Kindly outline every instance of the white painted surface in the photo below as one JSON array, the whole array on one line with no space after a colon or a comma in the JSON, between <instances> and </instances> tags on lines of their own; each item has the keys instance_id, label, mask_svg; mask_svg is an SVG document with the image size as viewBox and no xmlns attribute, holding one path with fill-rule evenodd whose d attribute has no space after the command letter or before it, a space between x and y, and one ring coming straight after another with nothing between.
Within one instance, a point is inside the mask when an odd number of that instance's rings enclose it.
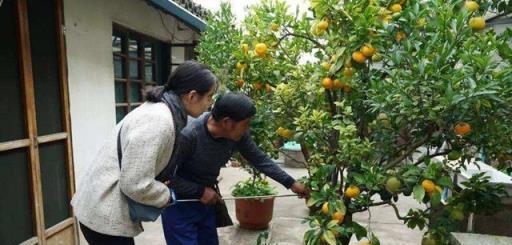
<instances>
[{"instance_id":1,"label":"white painted surface","mask_svg":"<svg viewBox=\"0 0 512 245\"><path fill-rule=\"evenodd\" d=\"M70 104L74 161L76 182L78 185L86 166L92 162L93 158L107 135L115 125L115 101L112 44L111 39L114 22L130 29L166 42L179 43L189 43L200 37L182 23L178 24L175 18L165 14L148 5L142 0L87 0L64 0L64 14L66 26L66 40ZM170 40L173 35L175 40Z\"/></svg>"}]
</instances>

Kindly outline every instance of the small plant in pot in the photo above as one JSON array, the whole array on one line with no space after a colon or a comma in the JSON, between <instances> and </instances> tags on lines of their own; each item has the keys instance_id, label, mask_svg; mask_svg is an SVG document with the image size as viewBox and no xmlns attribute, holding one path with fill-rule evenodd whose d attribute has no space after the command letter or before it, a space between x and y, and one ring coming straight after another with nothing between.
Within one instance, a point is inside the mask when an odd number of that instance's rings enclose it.
<instances>
[{"instance_id":1,"label":"small plant in pot","mask_svg":"<svg viewBox=\"0 0 512 245\"><path fill-rule=\"evenodd\" d=\"M257 172L255 169L248 167L244 167L244 169L251 173L252 177L246 180L239 182L232 187L232 195L235 197L248 197L241 199L236 199L235 203L236 211L236 217L239 222L241 228L256 230L264 229L268 228L269 222L271 221L273 213L274 199L273 195L277 195L274 187L270 186L268 182L261 173Z\"/></svg>"}]
</instances>

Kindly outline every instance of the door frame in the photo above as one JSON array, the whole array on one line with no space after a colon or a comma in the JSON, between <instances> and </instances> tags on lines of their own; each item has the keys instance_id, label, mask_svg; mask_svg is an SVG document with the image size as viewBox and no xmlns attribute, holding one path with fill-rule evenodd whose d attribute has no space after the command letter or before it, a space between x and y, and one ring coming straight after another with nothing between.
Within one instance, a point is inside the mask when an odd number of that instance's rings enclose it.
<instances>
[{"instance_id":1,"label":"door frame","mask_svg":"<svg viewBox=\"0 0 512 245\"><path fill-rule=\"evenodd\" d=\"M22 89L23 105L25 113L25 127L27 138L4 142L0 142L0 152L23 148L28 148L29 158L29 174L31 203L34 225L33 230L36 235L21 243L24 244L53 244L59 242L70 244L78 243L78 231L76 222L73 216L71 205L69 205L69 217L52 227L45 229L43 197L39 156L39 144L60 141L66 143L66 171L68 182L68 201L70 201L75 189L71 134L71 126L69 104L68 82L63 10L63 0L54 0L56 20L57 51L61 98L63 132L40 136L37 131L36 110L32 64L27 6L27 0L15 0L16 27L17 31L20 77L20 81Z\"/></svg>"}]
</instances>

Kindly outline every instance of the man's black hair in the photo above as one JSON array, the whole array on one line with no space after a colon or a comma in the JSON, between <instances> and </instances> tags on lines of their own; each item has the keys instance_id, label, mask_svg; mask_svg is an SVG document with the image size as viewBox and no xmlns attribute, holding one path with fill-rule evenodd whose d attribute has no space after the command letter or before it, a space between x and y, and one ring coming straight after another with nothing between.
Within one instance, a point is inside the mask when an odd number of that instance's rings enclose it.
<instances>
[{"instance_id":1,"label":"man's black hair","mask_svg":"<svg viewBox=\"0 0 512 245\"><path fill-rule=\"evenodd\" d=\"M253 101L246 95L241 93L230 92L219 97L216 101L214 105L211 113L214 120L218 122L227 117L237 122L244 120L253 116L256 114L256 108Z\"/></svg>"}]
</instances>

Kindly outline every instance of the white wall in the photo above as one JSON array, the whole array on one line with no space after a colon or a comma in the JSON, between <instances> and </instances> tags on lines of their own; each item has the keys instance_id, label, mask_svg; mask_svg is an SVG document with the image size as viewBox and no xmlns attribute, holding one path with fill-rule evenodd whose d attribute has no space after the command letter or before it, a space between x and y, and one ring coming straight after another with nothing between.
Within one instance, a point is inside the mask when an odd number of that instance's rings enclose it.
<instances>
[{"instance_id":1,"label":"white wall","mask_svg":"<svg viewBox=\"0 0 512 245\"><path fill-rule=\"evenodd\" d=\"M107 135L115 125L115 101L112 46L111 40L113 23L116 23L140 33L168 42L179 43L189 43L199 38L198 34L187 28L178 31L177 22L174 17L167 15L148 5L142 0L64 0L64 12L66 27L66 43L68 67L68 73L73 149L76 183L80 183L81 177L87 165L91 163L96 153ZM183 23L179 23L180 28L185 27ZM162 26L162 16L166 27ZM175 33L173 40L171 33Z\"/></svg>"}]
</instances>

